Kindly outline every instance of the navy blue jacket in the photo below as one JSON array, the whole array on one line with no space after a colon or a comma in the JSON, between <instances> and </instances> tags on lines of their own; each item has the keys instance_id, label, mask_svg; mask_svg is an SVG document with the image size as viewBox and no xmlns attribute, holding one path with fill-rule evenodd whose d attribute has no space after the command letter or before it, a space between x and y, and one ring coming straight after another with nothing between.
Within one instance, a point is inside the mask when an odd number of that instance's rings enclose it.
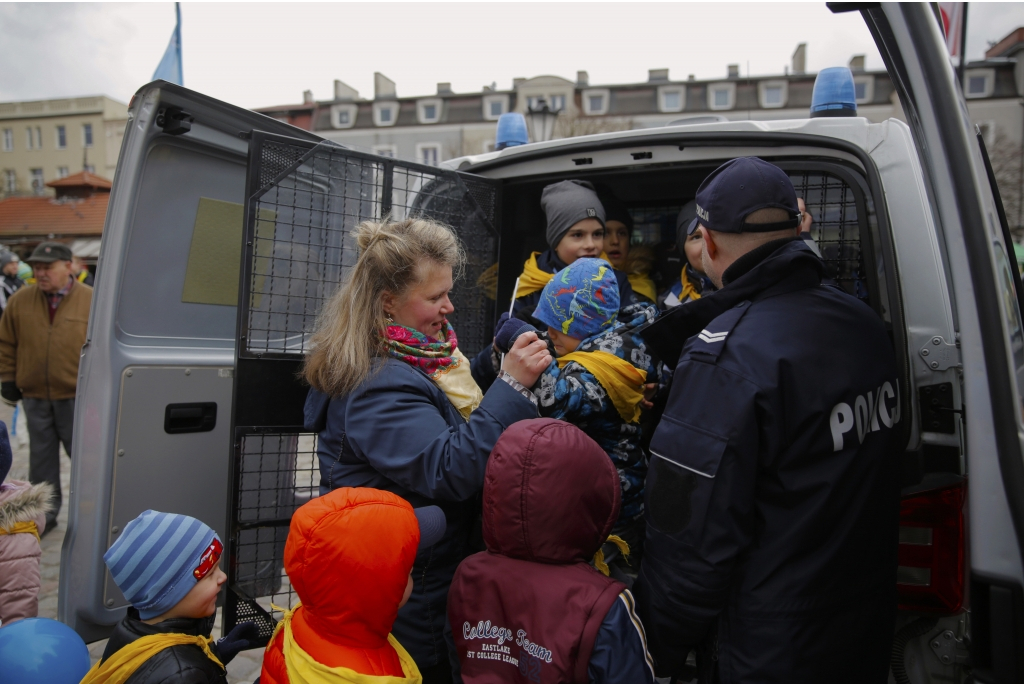
<instances>
[{"instance_id":1,"label":"navy blue jacket","mask_svg":"<svg viewBox=\"0 0 1024 685\"><path fill-rule=\"evenodd\" d=\"M838 289L820 283L824 265L803 242L795 239L774 242L739 259L723 276L726 288L678 309L677 323L704 310L706 326L686 342L675 371L666 410L651 442L651 462L645 487L648 533L644 558L634 591L659 675L680 673L688 651L706 638L718 618L719 678L724 682L886 681L894 623L899 490L899 450L900 394L893 349L881 320L868 306ZM693 332L680 324L681 337ZM851 658L836 657L853 649Z\"/></svg>"},{"instance_id":2,"label":"navy blue jacket","mask_svg":"<svg viewBox=\"0 0 1024 685\"><path fill-rule=\"evenodd\" d=\"M514 422L539 416L535 406L504 382L494 383L467 423L444 394L424 373L401 361L388 359L350 395L333 399L311 388L305 404L305 429L319 433L317 447L321 475L320 494L342 487L370 487L390 491L408 500L415 507L434 504L444 509L448 523L444 538L432 547L419 552L413 569L414 589L408 603L400 610L392 632L421 668L449 662L444 636L448 588L458 563L472 552L468 539L478 511L476 497L481 491L488 457L500 434Z\"/></svg>"}]
</instances>

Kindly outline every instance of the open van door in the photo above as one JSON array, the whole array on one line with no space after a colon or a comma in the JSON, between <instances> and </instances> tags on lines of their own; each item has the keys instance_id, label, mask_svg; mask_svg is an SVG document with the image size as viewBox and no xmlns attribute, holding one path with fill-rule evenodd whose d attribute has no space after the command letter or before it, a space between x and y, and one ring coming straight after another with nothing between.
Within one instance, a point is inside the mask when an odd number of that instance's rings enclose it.
<instances>
[{"instance_id":1,"label":"open van door","mask_svg":"<svg viewBox=\"0 0 1024 685\"><path fill-rule=\"evenodd\" d=\"M930 4L832 3L832 10L860 9L896 87L916 143L952 285L963 374L962 378L966 428L965 451L969 475L967 500L969 591L972 672L976 681L1019 682L1024 678L1024 571L1021 564L1024 545L1024 422L1022 416L1024 381L1024 351L1021 320L1010 262L1013 258L1012 246L1006 244L982 157L936 16Z\"/></svg>"},{"instance_id":2,"label":"open van door","mask_svg":"<svg viewBox=\"0 0 1024 685\"><path fill-rule=\"evenodd\" d=\"M58 612L60 620L77 630L88 642L104 638L124 614L126 603L101 559L126 523L148 508L197 516L228 540L225 500L230 481L232 399L238 274L241 256L249 142L238 134L257 128L316 143L319 137L160 80L142 87L133 97L106 219L86 343L80 361L74 432L68 526L62 550Z\"/></svg>"},{"instance_id":3,"label":"open van door","mask_svg":"<svg viewBox=\"0 0 1024 685\"><path fill-rule=\"evenodd\" d=\"M354 230L365 220L431 218L455 228L468 254L465 272L457 278L451 297L455 310L449 318L459 334L459 346L468 357L490 344L495 316L494 294L486 283L496 283L498 182L478 176L349 150L332 143L299 139L256 130L250 136L245 215L245 229L234 353L234 400L230 417L232 442L231 494L228 500L228 590L225 607L224 631L243 621L254 620L267 641L280 617L277 607L291 608L297 600L283 569L284 547L293 510L320 493L321 482L315 435L303 431L303 407L308 388L299 377L317 314L353 268L359 255Z\"/></svg>"}]
</instances>

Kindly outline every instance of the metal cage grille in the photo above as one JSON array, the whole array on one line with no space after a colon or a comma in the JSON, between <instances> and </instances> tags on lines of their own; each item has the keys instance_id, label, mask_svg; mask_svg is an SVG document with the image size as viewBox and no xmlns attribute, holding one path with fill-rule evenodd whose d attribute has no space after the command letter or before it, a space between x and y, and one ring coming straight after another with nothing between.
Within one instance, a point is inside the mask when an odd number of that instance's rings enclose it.
<instances>
[{"instance_id":1,"label":"metal cage grille","mask_svg":"<svg viewBox=\"0 0 1024 685\"><path fill-rule=\"evenodd\" d=\"M317 314L355 264L359 252L354 239L357 226L364 220L429 218L452 227L461 239L467 256L465 273L458 279L451 297L456 312L450 317L465 354L471 355L488 343L494 305L473 286L481 274L496 261L497 234L494 228L496 189L492 182L457 172L356 153L326 142L312 147L298 140L289 152L287 143L265 142L260 149L259 190L252 205L248 243L251 266L247 286L249 295L243 355L250 356L305 355ZM282 165L293 159L290 171Z\"/></svg>"}]
</instances>

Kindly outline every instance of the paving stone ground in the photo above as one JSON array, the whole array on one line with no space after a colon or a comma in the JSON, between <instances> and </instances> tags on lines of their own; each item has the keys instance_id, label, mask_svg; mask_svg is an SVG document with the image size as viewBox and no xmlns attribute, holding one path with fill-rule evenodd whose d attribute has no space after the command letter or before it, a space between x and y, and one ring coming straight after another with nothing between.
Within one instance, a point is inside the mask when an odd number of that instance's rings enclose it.
<instances>
[{"instance_id":1,"label":"paving stone ground","mask_svg":"<svg viewBox=\"0 0 1024 685\"><path fill-rule=\"evenodd\" d=\"M69 500L71 462L61 447L61 476L64 505L59 513L57 527L42 538L41 583L39 598L39 617L57 619L58 595L61 550L67 526L67 504ZM263 650L252 650L238 654L227 666L227 678L229 683L253 683L261 671ZM22 445L17 436L11 435L14 458L9 478L28 480L29 454L27 438ZM94 664L101 657L106 645L106 639L88 645ZM0 402L0 419L11 429L14 409ZM222 613L219 609L213 635L218 638L221 634L221 621Z\"/></svg>"}]
</instances>

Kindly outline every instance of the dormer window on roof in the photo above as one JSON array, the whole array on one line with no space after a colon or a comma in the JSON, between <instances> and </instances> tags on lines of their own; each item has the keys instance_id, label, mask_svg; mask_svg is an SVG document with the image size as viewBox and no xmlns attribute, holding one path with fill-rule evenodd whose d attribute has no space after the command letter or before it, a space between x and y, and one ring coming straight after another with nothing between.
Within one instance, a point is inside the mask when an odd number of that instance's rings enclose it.
<instances>
[{"instance_id":1,"label":"dormer window on roof","mask_svg":"<svg viewBox=\"0 0 1024 685\"><path fill-rule=\"evenodd\" d=\"M966 98L976 98L991 97L994 90L995 70L991 68L982 68L978 69L966 69L964 82Z\"/></svg>"},{"instance_id":2,"label":"dormer window on roof","mask_svg":"<svg viewBox=\"0 0 1024 685\"><path fill-rule=\"evenodd\" d=\"M394 125L397 119L398 111L398 102L373 102L373 116L375 125L385 127Z\"/></svg>"},{"instance_id":3,"label":"dormer window on roof","mask_svg":"<svg viewBox=\"0 0 1024 685\"><path fill-rule=\"evenodd\" d=\"M758 89L759 103L761 107L767 109L784 107L788 99L788 82L784 80L775 80L773 81L763 81L758 84Z\"/></svg>"},{"instance_id":4,"label":"dormer window on roof","mask_svg":"<svg viewBox=\"0 0 1024 685\"><path fill-rule=\"evenodd\" d=\"M588 115L603 115L607 113L609 108L610 92L608 89L589 89L582 92L582 101L584 113Z\"/></svg>"},{"instance_id":5,"label":"dormer window on roof","mask_svg":"<svg viewBox=\"0 0 1024 685\"><path fill-rule=\"evenodd\" d=\"M417 101L417 118L420 124L429 124L436 123L440 120L443 100L439 98L432 98L428 99L422 99Z\"/></svg>"},{"instance_id":6,"label":"dormer window on roof","mask_svg":"<svg viewBox=\"0 0 1024 685\"><path fill-rule=\"evenodd\" d=\"M709 84L707 92L707 105L710 110L728 110L734 108L736 83L734 82L721 83Z\"/></svg>"},{"instance_id":7,"label":"dormer window on roof","mask_svg":"<svg viewBox=\"0 0 1024 685\"><path fill-rule=\"evenodd\" d=\"M671 113L681 112L685 107L685 86L663 86L658 88L658 108L660 112Z\"/></svg>"},{"instance_id":8,"label":"dormer window on roof","mask_svg":"<svg viewBox=\"0 0 1024 685\"><path fill-rule=\"evenodd\" d=\"M855 100L858 105L871 103L874 99L874 76L870 75L859 75L854 77Z\"/></svg>"},{"instance_id":9,"label":"dormer window on roof","mask_svg":"<svg viewBox=\"0 0 1024 685\"><path fill-rule=\"evenodd\" d=\"M338 129L347 129L355 125L358 109L356 104L336 104L331 106L331 123L333 128Z\"/></svg>"},{"instance_id":10,"label":"dormer window on roof","mask_svg":"<svg viewBox=\"0 0 1024 685\"><path fill-rule=\"evenodd\" d=\"M487 121L497 121L501 116L509 111L509 96L505 94L499 95L486 95L483 99L483 118Z\"/></svg>"}]
</instances>

